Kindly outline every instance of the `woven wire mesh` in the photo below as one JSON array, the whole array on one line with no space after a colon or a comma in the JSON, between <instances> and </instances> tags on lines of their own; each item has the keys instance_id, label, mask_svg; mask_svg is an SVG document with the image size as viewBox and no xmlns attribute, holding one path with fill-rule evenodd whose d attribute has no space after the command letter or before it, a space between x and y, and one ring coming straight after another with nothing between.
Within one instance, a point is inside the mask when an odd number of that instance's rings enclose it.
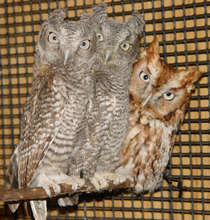
<instances>
[{"instance_id":1,"label":"woven wire mesh","mask_svg":"<svg viewBox=\"0 0 210 220\"><path fill-rule=\"evenodd\" d=\"M161 56L169 63L179 68L195 67L205 73L196 87L196 91L193 95L183 124L178 132L169 167L170 172L173 177L181 179L184 186L188 187L189 190L183 192L180 199L178 195L178 190L164 182L160 190L151 195L147 194L139 196L126 193L108 193L88 195L82 195L78 207L68 208L59 208L54 201L49 201L48 219L170 219L210 219L210 155L209 122L210 67L209 63L210 31L210 2L206 0L184 0L180 1L170 0L126 0L122 1L116 0L106 0L109 16L121 20L127 20L134 10L139 10L143 13L146 22L145 33L142 40L142 46L146 46L152 40L155 35L159 37L161 48ZM11 155L19 139L19 126L21 110L30 92L33 68L35 44L41 23L48 18L48 13L55 8L68 8L68 16L76 21L84 10L91 11L93 5L102 1L86 0L56 1L0 0L0 7L0 110L0 121L1 125L0 136L0 187L4 186L3 177ZM11 214L6 205L0 202L0 219L12 219ZM14 219L26 219L20 209L14 216Z\"/></svg>"}]
</instances>

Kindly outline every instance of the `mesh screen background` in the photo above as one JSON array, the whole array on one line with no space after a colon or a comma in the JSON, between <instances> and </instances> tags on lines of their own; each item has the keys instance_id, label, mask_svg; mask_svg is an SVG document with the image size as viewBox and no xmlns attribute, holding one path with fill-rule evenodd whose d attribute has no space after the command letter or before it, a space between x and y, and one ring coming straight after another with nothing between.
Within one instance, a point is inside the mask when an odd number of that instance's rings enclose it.
<instances>
[{"instance_id":1,"label":"mesh screen background","mask_svg":"<svg viewBox=\"0 0 210 220\"><path fill-rule=\"evenodd\" d=\"M162 189L152 195L148 194L140 196L126 193L122 194L107 193L98 195L83 196L77 208L71 208L63 209L58 207L54 201L49 201L48 219L156 219L186 219L205 220L210 219L210 159L209 114L210 68L209 64L210 38L210 0L182 0L178 1L172 0L126 0L122 1L116 0L106 0L109 16L120 20L127 20L133 10L142 10L146 23L144 36L142 40L142 46L146 46L157 35L160 41L162 57L169 63L180 68L194 67L205 73L196 88L191 99L190 105L183 124L178 133L169 168L172 175L181 178L184 186L188 187L188 190L184 191L181 200L178 196L178 190L169 186L164 180ZM0 0L0 125L0 187L4 186L3 177L11 155L19 139L19 126L21 110L30 92L34 59L33 55L40 25L48 17L48 13L55 8L62 7L68 8L68 16L76 20L85 9L91 11L92 5L102 1L86 0L52 1ZM6 205L0 202L0 219L26 219L21 209L15 215L11 215Z\"/></svg>"}]
</instances>

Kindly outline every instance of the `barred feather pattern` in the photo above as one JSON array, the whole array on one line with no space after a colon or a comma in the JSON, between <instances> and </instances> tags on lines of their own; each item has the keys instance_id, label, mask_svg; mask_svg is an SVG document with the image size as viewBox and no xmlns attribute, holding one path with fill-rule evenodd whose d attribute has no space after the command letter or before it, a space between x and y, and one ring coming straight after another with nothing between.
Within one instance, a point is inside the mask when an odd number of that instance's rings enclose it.
<instances>
[{"instance_id":1,"label":"barred feather pattern","mask_svg":"<svg viewBox=\"0 0 210 220\"><path fill-rule=\"evenodd\" d=\"M21 133L20 141L15 150L11 158L7 173L8 188L15 187L43 187L50 197L49 185L53 187L55 193L60 193L58 183L69 182L74 178L67 175L71 174L72 166L71 162L74 157L75 152L80 152L79 147L76 143L80 134L83 139L87 136L83 134L86 130L88 115L91 110L94 88L94 84L92 67L95 62L95 34L91 27L92 23L91 16L81 16L80 22L73 22L65 19L65 14L62 9L58 9L49 14L49 19L42 24L38 40L36 45L36 49L33 79L31 93L26 102L21 120ZM45 201L32 201L30 202L33 213L35 219L46 219L47 210ZM89 145L93 152L89 156L89 148L85 149L84 154L88 154L91 161L95 164L94 156L98 149ZM72 203L64 199L63 201L59 200L58 203L65 207L65 200L67 205ZM73 183L78 184L82 183L80 178L74 179ZM76 169L75 175L79 175L80 170ZM89 163L87 169L91 169L91 163Z\"/></svg>"},{"instance_id":2,"label":"barred feather pattern","mask_svg":"<svg viewBox=\"0 0 210 220\"><path fill-rule=\"evenodd\" d=\"M95 99L96 107L95 112L96 118L100 119L95 125L93 130L96 143L101 146L100 156L97 165L97 171L108 171L112 172L119 161L119 154L122 144L127 132L128 126L129 107L128 90L128 82L129 71L131 71L131 65L130 68L124 69L121 71L127 72L127 81L120 76L115 73L117 72L110 69L109 72L110 76L107 76L105 72L94 73L97 75L96 78L96 95Z\"/></svg>"},{"instance_id":3,"label":"barred feather pattern","mask_svg":"<svg viewBox=\"0 0 210 220\"><path fill-rule=\"evenodd\" d=\"M89 122L90 130L93 132L91 137L96 144L100 148L100 153L98 158L96 172L113 172L115 169L119 161L119 154L128 129L129 107L129 101L128 88L132 66L136 59L139 53L139 40L142 34L144 26L144 22L142 16L138 13L134 15L126 22L120 22L107 18L106 5L103 3L93 9L93 21L95 24L95 30L97 38L96 48L97 60L94 69L95 88L94 109L90 117ZM97 11L98 16L94 16Z\"/></svg>"},{"instance_id":4,"label":"barred feather pattern","mask_svg":"<svg viewBox=\"0 0 210 220\"><path fill-rule=\"evenodd\" d=\"M50 166L53 162L53 166L58 167L62 172L67 174L69 169L69 161L74 149L75 138L78 132L83 129L83 123L88 106L89 98L89 88L87 83L87 88L83 87L81 82L85 80L80 77L78 77L79 86L75 84L75 77L64 74L63 70L58 68L54 68L44 75L46 78L45 83L40 92L38 97L31 95L26 106L31 106L35 103L36 108L33 114L27 117L30 121L26 123L25 131L26 131L18 146L19 152L19 163L20 187L25 187L30 181L34 172L36 171L42 160L42 166ZM28 114L28 108L23 110ZM34 97L38 98L34 100L30 99ZM81 76L77 71L77 76ZM39 82L43 83L44 80Z\"/></svg>"}]
</instances>

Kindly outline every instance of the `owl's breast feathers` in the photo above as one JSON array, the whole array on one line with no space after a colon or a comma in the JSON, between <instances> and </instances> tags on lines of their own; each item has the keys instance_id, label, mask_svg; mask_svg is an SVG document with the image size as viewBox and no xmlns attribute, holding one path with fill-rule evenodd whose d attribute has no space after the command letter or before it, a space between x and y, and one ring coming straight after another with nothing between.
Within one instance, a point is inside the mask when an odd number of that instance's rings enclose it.
<instances>
[{"instance_id":1,"label":"owl's breast feathers","mask_svg":"<svg viewBox=\"0 0 210 220\"><path fill-rule=\"evenodd\" d=\"M176 127L171 124L167 125L162 121L151 117L151 114L147 111L141 111L141 113L139 116L139 121L135 121L135 126L134 123L129 130L126 138L124 144L124 146L121 151L121 165L118 167L117 172L122 174L132 181L137 188L141 191L145 190L149 190L153 191L155 186L158 184L151 185L155 182L153 181L161 182L163 172L168 162L172 148L174 144L175 139ZM177 118L172 121L176 120L180 121L182 119L182 115L178 109L174 115ZM137 111L138 108L133 107L133 111Z\"/></svg>"},{"instance_id":2,"label":"owl's breast feathers","mask_svg":"<svg viewBox=\"0 0 210 220\"><path fill-rule=\"evenodd\" d=\"M61 163L58 154L63 155L65 142L64 140L61 145L61 139L70 141L67 150L67 151L71 151L71 144L73 141L76 134L80 128L81 124L84 119L88 101L86 91L81 91L81 86L79 87L70 80L70 78L63 69L53 68L47 71L43 74L38 74L34 80L32 86L32 92L25 105L22 120L23 118L23 123L20 142L17 147L19 183L19 187L26 187L29 183L38 167L45 157L48 152L54 155L56 157L47 157L46 160L56 160L55 162Z\"/></svg>"}]
</instances>

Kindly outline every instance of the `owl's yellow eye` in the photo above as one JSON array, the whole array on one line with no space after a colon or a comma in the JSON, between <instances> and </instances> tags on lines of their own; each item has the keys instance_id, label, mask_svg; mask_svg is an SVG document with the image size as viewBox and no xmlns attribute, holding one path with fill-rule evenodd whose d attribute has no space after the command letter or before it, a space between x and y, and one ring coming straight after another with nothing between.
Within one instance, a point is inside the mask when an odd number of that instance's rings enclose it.
<instances>
[{"instance_id":1,"label":"owl's yellow eye","mask_svg":"<svg viewBox=\"0 0 210 220\"><path fill-rule=\"evenodd\" d=\"M146 81L144 82L148 82L150 79L148 74L147 74L143 71L141 71L139 75L141 80Z\"/></svg>"},{"instance_id":2,"label":"owl's yellow eye","mask_svg":"<svg viewBox=\"0 0 210 220\"><path fill-rule=\"evenodd\" d=\"M169 101L173 100L175 96L172 92L169 91L163 94L164 99Z\"/></svg>"},{"instance_id":3,"label":"owl's yellow eye","mask_svg":"<svg viewBox=\"0 0 210 220\"><path fill-rule=\"evenodd\" d=\"M80 47L81 48L85 50L89 49L90 47L90 40L85 40L81 42Z\"/></svg>"},{"instance_id":4,"label":"owl's yellow eye","mask_svg":"<svg viewBox=\"0 0 210 220\"><path fill-rule=\"evenodd\" d=\"M120 46L122 50L127 51L129 49L130 45L129 43L125 42L120 45Z\"/></svg>"},{"instance_id":5,"label":"owl's yellow eye","mask_svg":"<svg viewBox=\"0 0 210 220\"><path fill-rule=\"evenodd\" d=\"M98 41L100 42L104 40L103 35L99 33L97 33L96 36Z\"/></svg>"},{"instance_id":6,"label":"owl's yellow eye","mask_svg":"<svg viewBox=\"0 0 210 220\"><path fill-rule=\"evenodd\" d=\"M57 43L55 44L59 43L59 41L56 34L54 32L50 32L48 36L48 39L50 43Z\"/></svg>"}]
</instances>

